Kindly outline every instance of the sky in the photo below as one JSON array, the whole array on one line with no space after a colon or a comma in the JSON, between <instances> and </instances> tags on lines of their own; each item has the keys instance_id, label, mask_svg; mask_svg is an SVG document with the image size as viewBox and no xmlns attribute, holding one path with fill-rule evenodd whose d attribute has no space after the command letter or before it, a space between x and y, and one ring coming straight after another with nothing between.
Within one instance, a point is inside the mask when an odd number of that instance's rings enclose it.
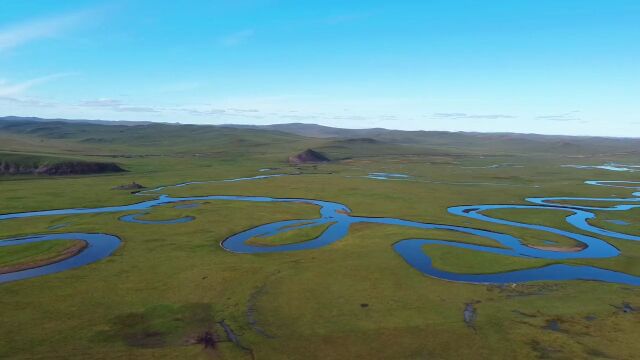
<instances>
[{"instance_id":1,"label":"sky","mask_svg":"<svg viewBox=\"0 0 640 360\"><path fill-rule=\"evenodd\" d=\"M9 115L77 119L134 120L207 124L264 124L302 122L349 128L385 127L395 129L499 132L640 137L640 0L439 0L401 1L356 0L290 1L264 0L187 0L177 1L135 0L98 1L76 0L0 1L0 117Z\"/></svg>"}]
</instances>

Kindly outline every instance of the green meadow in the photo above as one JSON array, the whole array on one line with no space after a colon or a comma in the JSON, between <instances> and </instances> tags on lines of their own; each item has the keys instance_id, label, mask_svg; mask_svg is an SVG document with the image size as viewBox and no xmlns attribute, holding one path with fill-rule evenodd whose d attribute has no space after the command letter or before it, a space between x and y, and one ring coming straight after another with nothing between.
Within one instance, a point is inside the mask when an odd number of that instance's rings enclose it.
<instances>
[{"instance_id":1,"label":"green meadow","mask_svg":"<svg viewBox=\"0 0 640 360\"><path fill-rule=\"evenodd\" d=\"M220 242L238 232L275 221L318 218L320 209L310 204L203 201L197 207L177 209L174 203L154 208L140 219L172 219L191 215L195 221L179 224L146 225L118 221L122 213L38 217L0 221L0 240L36 234L79 232L113 234L123 242L112 256L85 266L45 276L0 284L0 359L554 359L634 359L640 351L640 311L624 311L624 303L640 310L640 287L589 281L556 281L503 285L481 285L451 282L429 277L413 269L392 248L393 243L410 238L440 239L499 247L498 243L485 238L440 230L423 230L376 224L354 224L345 239L315 250L265 254L233 254L220 247ZM638 180L637 173L561 167L568 164L600 165L607 162L632 163L638 157L630 143L600 140L569 139L485 140L469 135L406 134L386 133L373 140L309 137L271 130L165 125L132 126L18 122L0 126L0 160L34 163L63 159L117 163L128 172L75 176L0 175L0 214L40 210L132 204L153 198L114 188L134 181L149 188L192 181L209 181L273 174L292 175L249 181L208 183L165 189L158 193L176 196L239 195L319 199L346 204L355 216L387 217L484 229L516 236L530 246L543 246L551 240L559 247L574 248L576 241L558 235L469 219L447 213L449 206L483 204L524 204L527 197L565 196L586 197L631 197L632 189L585 185L586 180ZM438 245L424 247L438 269L463 273L491 273L539 267L558 262L544 259L510 257ZM66 240L0 248L0 268L55 259L78 242ZM590 265L640 276L640 243L598 236L621 250L619 258L570 260L560 263ZM585 233L564 222L565 212L540 210L496 210L485 213L494 217ZM626 212L597 211L592 224L615 231L640 234L637 209ZM265 246L310 240L326 230L327 224L249 240L253 244ZM287 158L308 148L323 152L334 161L318 164L288 165ZM372 172L411 174L408 180L377 180L363 177ZM205 349L196 339L209 329L217 341L215 349ZM475 306L475 321L466 324L463 313L467 303ZM625 220L626 226L606 220Z\"/></svg>"}]
</instances>

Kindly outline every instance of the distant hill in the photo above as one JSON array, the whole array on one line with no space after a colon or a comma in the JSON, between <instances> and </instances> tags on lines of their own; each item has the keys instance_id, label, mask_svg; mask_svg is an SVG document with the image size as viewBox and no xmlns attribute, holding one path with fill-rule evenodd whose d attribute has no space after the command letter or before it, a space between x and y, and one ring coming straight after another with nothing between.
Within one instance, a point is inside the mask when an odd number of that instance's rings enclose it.
<instances>
[{"instance_id":1,"label":"distant hill","mask_svg":"<svg viewBox=\"0 0 640 360\"><path fill-rule=\"evenodd\" d=\"M454 149L483 150L491 152L498 151L534 152L572 154L631 152L640 153L640 138L624 138L581 136L551 135L508 133L451 132L443 131L414 131L392 130L380 128L358 129L351 129L337 128L313 124L295 123L287 124L261 125L223 125L227 127L274 130L309 137L328 139L337 139L353 142L357 141L370 143L374 141L389 144L419 146L429 146L435 149Z\"/></svg>"},{"instance_id":2,"label":"distant hill","mask_svg":"<svg viewBox=\"0 0 640 360\"><path fill-rule=\"evenodd\" d=\"M309 147L309 144L297 144L308 139L295 135L277 131L258 129L243 129L206 125L190 125L159 123L129 124L110 123L109 125L81 121L47 120L40 119L32 120L5 118L0 121L0 150L33 152L41 148L58 148L74 154L114 155L118 154L167 155L177 156L183 154L200 154L204 156L226 156L239 158L247 154L270 154L279 152L289 154L296 149Z\"/></svg>"},{"instance_id":3,"label":"distant hill","mask_svg":"<svg viewBox=\"0 0 640 360\"><path fill-rule=\"evenodd\" d=\"M6 117L0 117L0 121L21 121L44 122L54 122L77 123L93 124L108 125L123 125L127 126L144 125L152 124L155 122L145 121L137 121L115 120L99 120L77 119L47 119L35 117L4 116Z\"/></svg>"},{"instance_id":4,"label":"distant hill","mask_svg":"<svg viewBox=\"0 0 640 360\"><path fill-rule=\"evenodd\" d=\"M370 133L377 130L382 131L390 131L385 129L349 129L337 128L314 124L296 123L289 123L285 124L261 125L248 125L226 124L219 126L239 128L266 129L285 132L303 136L319 138L330 138L334 137L338 138L343 137L366 137Z\"/></svg>"},{"instance_id":5,"label":"distant hill","mask_svg":"<svg viewBox=\"0 0 640 360\"><path fill-rule=\"evenodd\" d=\"M192 154L197 153L233 157L237 159L248 154L262 154L275 157L293 153L294 149L313 148L336 160L356 156L387 155L433 155L437 156L469 154L542 154L576 156L599 154L640 154L640 138L625 138L541 135L535 134L392 130L379 128L361 129L344 129L312 124L297 123L266 125L199 125L147 122L118 122L95 120L76 120L11 117L0 117L0 150L33 151L34 142L46 142L48 146L63 147L74 152L110 154ZM14 144L10 147L3 147L9 140Z\"/></svg>"},{"instance_id":6,"label":"distant hill","mask_svg":"<svg viewBox=\"0 0 640 360\"><path fill-rule=\"evenodd\" d=\"M127 171L114 163L107 162L81 161L73 159L46 156L39 156L19 154L4 153L0 153L0 175L74 175L97 174L115 172L122 172Z\"/></svg>"},{"instance_id":7,"label":"distant hill","mask_svg":"<svg viewBox=\"0 0 640 360\"><path fill-rule=\"evenodd\" d=\"M286 123L284 124L260 125L226 124L220 126L240 128L264 129L275 130L310 137L329 138L333 137L340 138L370 138L374 139L389 138L416 138L428 135L445 136L450 137L454 135L465 135L483 138L484 137L507 139L514 138L525 138L533 140L552 140L556 141L560 140L591 139L609 139L614 141L618 141L622 139L635 140L640 141L640 138L624 138L585 136L555 135L547 135L527 133L521 133L499 132L496 133L470 132L429 131L425 130L396 130L381 128L372 128L358 129L338 128L314 124L300 123Z\"/></svg>"}]
</instances>

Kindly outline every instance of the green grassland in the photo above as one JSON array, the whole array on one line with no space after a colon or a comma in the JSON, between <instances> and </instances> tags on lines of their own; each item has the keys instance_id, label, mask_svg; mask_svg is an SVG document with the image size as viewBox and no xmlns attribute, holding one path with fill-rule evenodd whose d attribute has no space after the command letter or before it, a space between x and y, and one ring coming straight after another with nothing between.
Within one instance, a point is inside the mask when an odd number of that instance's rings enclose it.
<instances>
[{"instance_id":1,"label":"green grassland","mask_svg":"<svg viewBox=\"0 0 640 360\"><path fill-rule=\"evenodd\" d=\"M0 252L0 273L4 269L8 270L17 265L25 265L42 263L58 257L71 248L78 245L79 241L75 240L60 240L47 242L26 244L8 247Z\"/></svg>"},{"instance_id":2,"label":"green grassland","mask_svg":"<svg viewBox=\"0 0 640 360\"><path fill-rule=\"evenodd\" d=\"M0 222L0 239L34 234L76 232L110 233L124 241L112 256L93 264L47 276L0 285L0 358L23 359L331 359L472 359L599 358L634 359L640 351L640 312L625 313L619 309L625 301L640 308L640 288L588 281L539 282L509 286L491 286L448 282L421 275L390 248L395 242L410 238L442 239L499 247L492 240L458 233L373 224L353 224L347 237L324 248L306 251L255 255L227 253L218 243L232 234L273 221L317 218L318 208L309 204L207 201L194 208L176 209L173 204L153 208L143 219L169 219L193 215L193 222L169 225L147 225L117 221L123 213L31 218ZM417 133L402 141L388 133L377 142L312 138L270 130L158 125L138 127L31 123L0 127L0 152L19 156L48 156L95 161L115 161L129 172L113 174L57 177L38 176L0 177L0 213L63 208L131 204L145 199L114 187L135 181L150 188L182 182L216 180L276 173L296 175L243 182L216 182L163 190L173 196L224 195L252 195L311 198L344 203L355 215L389 217L481 228L521 237L525 243L542 246L547 239L568 247L574 246L572 239L454 216L445 211L450 206L472 204L523 204L526 197L547 196L629 197L632 190L584 185L585 180L637 180L633 173L613 173L601 170L562 168L562 164L600 164L608 161L633 162L634 155L608 143L580 152L581 147L526 143L527 155L515 141L483 146L480 140L465 148L463 142L423 142ZM543 266L554 262L548 260L514 258L436 245L424 246L436 266L446 271L488 273ZM620 258L570 261L640 275L640 243L606 238L623 252ZM561 211L487 211L496 217L578 231L563 222ZM289 166L286 158L311 146L338 160L326 164ZM263 245L303 241L319 234L325 226L294 230L274 237L253 239ZM0 262L35 252L49 256L60 252L63 242L50 242L50 248L0 248ZM633 220L634 212L598 212L597 226L638 234L638 226L609 224L605 219ZM222 340L214 350L205 350L192 340L209 328ZM410 180L386 181L363 178L369 171L412 174ZM473 328L463 322L463 309L472 302L478 312ZM222 321L237 334L244 349L226 340ZM559 323L559 332L547 328L551 321ZM522 166L482 167L506 163ZM268 172L257 172L263 168L278 168Z\"/></svg>"},{"instance_id":3,"label":"green grassland","mask_svg":"<svg viewBox=\"0 0 640 360\"><path fill-rule=\"evenodd\" d=\"M324 232L328 227L334 223L325 224L297 229L290 230L286 232L272 236L266 237L254 237L248 240L246 243L251 245L266 246L281 245L302 242L316 238Z\"/></svg>"}]
</instances>

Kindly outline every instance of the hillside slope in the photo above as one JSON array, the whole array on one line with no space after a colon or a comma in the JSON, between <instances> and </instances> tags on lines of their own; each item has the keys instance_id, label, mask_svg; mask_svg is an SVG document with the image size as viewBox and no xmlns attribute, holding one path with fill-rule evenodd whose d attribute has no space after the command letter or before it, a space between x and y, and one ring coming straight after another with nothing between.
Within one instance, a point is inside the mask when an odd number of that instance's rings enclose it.
<instances>
[{"instance_id":1,"label":"hillside slope","mask_svg":"<svg viewBox=\"0 0 640 360\"><path fill-rule=\"evenodd\" d=\"M5 153L0 152L0 175L76 175L97 174L115 172L122 172L126 171L117 164L109 162L82 161L73 159L48 156L40 156Z\"/></svg>"}]
</instances>

